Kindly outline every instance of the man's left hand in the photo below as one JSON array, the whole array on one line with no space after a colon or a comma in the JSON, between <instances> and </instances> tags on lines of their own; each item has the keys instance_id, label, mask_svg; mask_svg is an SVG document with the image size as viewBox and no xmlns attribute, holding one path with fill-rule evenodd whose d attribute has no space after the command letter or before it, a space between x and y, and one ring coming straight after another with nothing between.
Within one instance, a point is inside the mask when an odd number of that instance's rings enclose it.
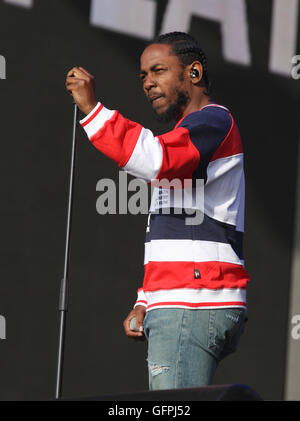
<instances>
[{"instance_id":1,"label":"man's left hand","mask_svg":"<svg viewBox=\"0 0 300 421\"><path fill-rule=\"evenodd\" d=\"M65 85L68 92L72 95L80 110L86 115L90 113L97 104L96 96L95 91L95 77L82 67L75 67L68 72Z\"/></svg>"}]
</instances>

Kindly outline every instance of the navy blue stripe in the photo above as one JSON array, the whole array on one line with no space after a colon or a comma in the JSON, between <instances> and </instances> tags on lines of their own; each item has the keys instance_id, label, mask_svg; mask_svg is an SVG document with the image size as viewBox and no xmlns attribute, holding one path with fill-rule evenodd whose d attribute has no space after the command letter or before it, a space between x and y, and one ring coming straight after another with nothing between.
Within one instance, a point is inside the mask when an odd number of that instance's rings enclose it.
<instances>
[{"instance_id":1,"label":"navy blue stripe","mask_svg":"<svg viewBox=\"0 0 300 421\"><path fill-rule=\"evenodd\" d=\"M198 111L188 114L182 121L178 127L184 127L188 129L191 140L200 153L200 161L198 166L193 175L193 179L197 178L202 179L206 182L207 178L207 167L213 155L228 134L232 124L232 119L228 111L219 107L210 106Z\"/></svg>"},{"instance_id":2,"label":"navy blue stripe","mask_svg":"<svg viewBox=\"0 0 300 421\"><path fill-rule=\"evenodd\" d=\"M152 213L150 217L150 230L146 234L146 242L150 242L152 240L159 240L168 239L183 240L187 239L192 240L211 241L230 244L237 255L243 261L243 233L236 230L234 226L216 221L216 220L205 215L202 223L198 225L186 225L185 220L189 215L184 213L180 214L168 214Z\"/></svg>"}]
</instances>

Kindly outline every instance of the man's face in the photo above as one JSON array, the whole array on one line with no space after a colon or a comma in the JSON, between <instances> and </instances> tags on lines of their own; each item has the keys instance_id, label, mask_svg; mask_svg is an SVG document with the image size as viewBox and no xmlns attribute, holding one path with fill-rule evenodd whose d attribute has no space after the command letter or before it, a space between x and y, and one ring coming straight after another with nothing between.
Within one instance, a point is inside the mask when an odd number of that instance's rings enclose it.
<instances>
[{"instance_id":1,"label":"man's face","mask_svg":"<svg viewBox=\"0 0 300 421\"><path fill-rule=\"evenodd\" d=\"M176 120L180 119L183 111L189 101L188 85L186 79L184 70L177 56L171 53L171 46L164 44L152 44L145 49L141 57L141 64L140 77L143 83L143 89L153 108L161 119L164 121Z\"/></svg>"}]
</instances>

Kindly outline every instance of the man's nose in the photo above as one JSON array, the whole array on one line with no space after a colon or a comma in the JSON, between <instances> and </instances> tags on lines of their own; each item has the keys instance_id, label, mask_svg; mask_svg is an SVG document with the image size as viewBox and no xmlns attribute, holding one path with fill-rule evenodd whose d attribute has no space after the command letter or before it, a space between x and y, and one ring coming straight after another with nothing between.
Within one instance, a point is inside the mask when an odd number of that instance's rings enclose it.
<instances>
[{"instance_id":1,"label":"man's nose","mask_svg":"<svg viewBox=\"0 0 300 421\"><path fill-rule=\"evenodd\" d=\"M152 88L156 86L156 82L155 81L152 77L148 75L144 81L144 88L146 91L150 91Z\"/></svg>"}]
</instances>

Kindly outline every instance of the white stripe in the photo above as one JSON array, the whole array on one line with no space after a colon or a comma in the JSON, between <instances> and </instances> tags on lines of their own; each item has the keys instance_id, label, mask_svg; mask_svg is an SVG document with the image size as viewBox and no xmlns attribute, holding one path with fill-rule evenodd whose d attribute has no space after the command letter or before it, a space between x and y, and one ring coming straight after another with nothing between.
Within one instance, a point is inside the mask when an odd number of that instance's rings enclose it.
<instances>
[{"instance_id":1,"label":"white stripe","mask_svg":"<svg viewBox=\"0 0 300 421\"><path fill-rule=\"evenodd\" d=\"M136 303L135 303L133 308L134 308L138 305L143 305L141 306L147 307L147 304L143 302L137 302L140 301L147 301L147 299L143 290L144 289L139 289L138 292L138 294L137 298Z\"/></svg>"},{"instance_id":2,"label":"white stripe","mask_svg":"<svg viewBox=\"0 0 300 421\"><path fill-rule=\"evenodd\" d=\"M127 163L122 169L136 177L151 181L155 179L161 167L163 158L163 153L162 148L159 141L157 137L154 137L153 133L148 129L142 128L141 132L135 147L131 156Z\"/></svg>"},{"instance_id":3,"label":"white stripe","mask_svg":"<svg viewBox=\"0 0 300 421\"><path fill-rule=\"evenodd\" d=\"M162 262L177 262L181 261L188 262L204 262L215 261L243 265L244 261L240 260L232 248L230 244L221 243L209 241L195 240L151 240L151 242L146 242L145 246L144 265L151 261Z\"/></svg>"},{"instance_id":4,"label":"white stripe","mask_svg":"<svg viewBox=\"0 0 300 421\"><path fill-rule=\"evenodd\" d=\"M79 121L80 124L84 124L98 109L101 105L101 104L99 101L92 111L90 111L90 113L86 115L83 119Z\"/></svg>"},{"instance_id":5,"label":"white stripe","mask_svg":"<svg viewBox=\"0 0 300 421\"><path fill-rule=\"evenodd\" d=\"M196 307L189 307L188 304L193 304L216 303L216 308L218 303L238 302L242 302L246 303L246 289L234 288L226 288L215 290L202 288L198 289L181 288L179 289L163 290L146 292L145 294L147 298L148 306L158 303L175 302L179 302L186 303L186 307L184 304L180 305L167 305L167 307L177 307L198 308ZM204 308L203 305L199 305L199 308ZM161 306L166 308L166 305ZM210 309L213 306L209 305ZM157 309L157 306L153 307ZM233 307L234 305L229 306Z\"/></svg>"},{"instance_id":6,"label":"white stripe","mask_svg":"<svg viewBox=\"0 0 300 421\"><path fill-rule=\"evenodd\" d=\"M227 111L230 112L229 109L224 106L223 106L216 104L209 104L204 106L199 110L201 110L207 107L217 107L222 108Z\"/></svg>"},{"instance_id":7,"label":"white stripe","mask_svg":"<svg viewBox=\"0 0 300 421\"><path fill-rule=\"evenodd\" d=\"M110 110L105 107L103 107L99 113L85 126L83 127L87 134L89 138L89 139L94 135L103 127L106 122L112 118L115 112L115 110ZM80 124L82 124L86 122L97 110L101 105L99 102L96 107L82 120L81 119Z\"/></svg>"},{"instance_id":8,"label":"white stripe","mask_svg":"<svg viewBox=\"0 0 300 421\"><path fill-rule=\"evenodd\" d=\"M144 292L143 289L139 289L138 294L137 300L145 300L146 302L146 297Z\"/></svg>"},{"instance_id":9,"label":"white stripe","mask_svg":"<svg viewBox=\"0 0 300 421\"><path fill-rule=\"evenodd\" d=\"M243 158L243 153L228 157L220 158L209 163L207 170L207 176L208 176L204 191L205 199L205 213L209 216L219 221L236 226L237 231L244 231L244 181Z\"/></svg>"}]
</instances>

